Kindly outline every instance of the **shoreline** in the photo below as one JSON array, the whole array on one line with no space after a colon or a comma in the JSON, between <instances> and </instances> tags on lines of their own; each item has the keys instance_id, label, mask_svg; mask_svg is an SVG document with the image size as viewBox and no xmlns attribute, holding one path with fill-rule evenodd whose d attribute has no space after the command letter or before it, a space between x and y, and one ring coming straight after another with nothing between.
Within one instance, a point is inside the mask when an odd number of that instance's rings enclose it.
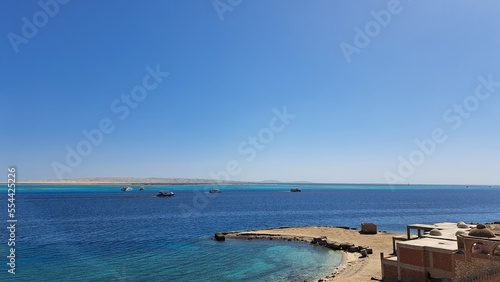
<instances>
[{"instance_id":1,"label":"shoreline","mask_svg":"<svg viewBox=\"0 0 500 282\"><path fill-rule=\"evenodd\" d=\"M233 183L156 183L134 182L98 182L94 183L88 182L69 182L65 183L55 182L22 182L22 181L15 184L22 185L38 185L42 186L51 185L56 185L79 186L121 186L125 185L134 186L166 186L164 185L171 186L193 186L197 185L199 186L208 185L212 186L215 185L219 186L230 185L245 185L247 184ZM6 183L0 183L1 184L8 184Z\"/></svg>"},{"instance_id":2,"label":"shoreline","mask_svg":"<svg viewBox=\"0 0 500 282\"><path fill-rule=\"evenodd\" d=\"M300 185L328 185L367 186L383 186L381 187L392 186L385 183L333 183L323 182L301 181L274 181L270 180L264 181L248 181L234 180L228 181L224 180L197 178L156 177L82 177L83 178L55 179L32 179L22 180L18 179L17 184L54 185L125 185ZM477 188L500 188L500 184L478 184L440 183L416 183L411 185L405 184L394 184L393 186L402 187L415 187L436 186L446 189L450 187ZM7 181L1 179L0 184L7 184Z\"/></svg>"},{"instance_id":3,"label":"shoreline","mask_svg":"<svg viewBox=\"0 0 500 282\"><path fill-rule=\"evenodd\" d=\"M233 239L293 241L319 245L334 250L342 255L342 259L339 265L333 267L330 271L328 275L318 280L323 282L336 281L359 281L382 280L381 270L380 253L388 254L392 252L392 236L403 235L398 233L377 232L377 234L362 234L355 228L350 228L346 226L304 226L296 227L288 226L283 227L243 231L220 232L215 235L215 240ZM369 254L361 253L363 249L366 250L370 249Z\"/></svg>"}]
</instances>

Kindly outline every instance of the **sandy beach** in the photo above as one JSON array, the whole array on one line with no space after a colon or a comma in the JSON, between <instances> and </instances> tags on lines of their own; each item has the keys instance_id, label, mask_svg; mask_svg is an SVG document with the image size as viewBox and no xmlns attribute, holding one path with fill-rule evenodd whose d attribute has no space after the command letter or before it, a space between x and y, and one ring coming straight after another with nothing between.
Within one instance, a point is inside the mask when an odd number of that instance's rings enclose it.
<instances>
[{"instance_id":1,"label":"sandy beach","mask_svg":"<svg viewBox=\"0 0 500 282\"><path fill-rule=\"evenodd\" d=\"M374 253L362 258L359 253L353 253L342 251L343 261L341 265L337 267L333 267L331 274L321 280L326 281L369 281L373 278L378 279L382 279L381 270L380 252L382 252L386 255L392 253L392 237L400 234L380 232L376 234L362 234L357 230L348 230L344 228L316 226L308 227L288 227L271 229L253 230L241 232L230 232L224 235L226 238L243 239L263 239L303 241L308 244L313 238L318 237L325 236L327 240L341 242L348 242L357 246L361 245L365 245L372 249Z\"/></svg>"}]
</instances>

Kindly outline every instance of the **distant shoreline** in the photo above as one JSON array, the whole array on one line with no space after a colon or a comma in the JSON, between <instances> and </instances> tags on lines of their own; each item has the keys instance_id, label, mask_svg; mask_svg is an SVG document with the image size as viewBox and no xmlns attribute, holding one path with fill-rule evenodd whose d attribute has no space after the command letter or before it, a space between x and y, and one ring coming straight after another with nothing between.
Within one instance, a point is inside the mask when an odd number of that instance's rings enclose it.
<instances>
[{"instance_id":1,"label":"distant shoreline","mask_svg":"<svg viewBox=\"0 0 500 282\"><path fill-rule=\"evenodd\" d=\"M60 180L56 179L38 180L18 180L16 184L26 184L49 185L188 185L221 184L228 184L243 183L245 182L229 181L222 181L207 179L174 178L160 178L156 177L146 178L124 177L93 177L91 178L84 178L64 179Z\"/></svg>"},{"instance_id":2,"label":"distant shoreline","mask_svg":"<svg viewBox=\"0 0 500 282\"><path fill-rule=\"evenodd\" d=\"M16 184L49 185L134 185L298 185L296 186L305 185L367 185L395 187L408 187L431 186L438 186L442 187L449 186L476 188L476 187L487 188L500 188L498 184L494 185L466 184L395 184L391 185L386 183L324 183L303 181L289 182L281 182L272 180L260 181L228 181L208 179L184 178L161 178L157 177L145 178L123 177L94 177L90 178L79 178L56 180L58 179L36 180L18 180ZM0 184L7 184L7 181L0 181Z\"/></svg>"},{"instance_id":3,"label":"distant shoreline","mask_svg":"<svg viewBox=\"0 0 500 282\"><path fill-rule=\"evenodd\" d=\"M242 186L253 186L258 185L279 186L287 185L291 186L312 185L337 185L356 186L354 185L363 186L381 186L390 188L392 185L383 184L349 184L341 183L343 184L333 183L296 183L288 182L274 183L252 182L225 182L221 183L213 182L153 182L149 183L143 182L77 182L73 181L63 182L58 182L26 181L18 181L15 185L49 185L92 186L119 185L138 186L157 186L161 185L184 186L192 185L193 186L199 186L208 185L212 186L216 185L221 186L227 186L231 185ZM444 184L416 184L411 186L405 185L393 185L391 187L404 188L412 188L431 186L443 187L443 189L456 187L467 188L471 189L484 188L491 189L495 188L500 189L500 185L480 185ZM0 181L0 185L8 185L5 181Z\"/></svg>"},{"instance_id":4,"label":"distant shoreline","mask_svg":"<svg viewBox=\"0 0 500 282\"><path fill-rule=\"evenodd\" d=\"M166 185L181 186L194 185L192 186L213 185L245 185L243 184L221 183L163 183L59 183L37 182L18 182L17 185L37 185L44 186L51 185L58 186L62 185L73 186L111 186L155 186ZM0 184L6 184L5 182L3 183L0 182Z\"/></svg>"}]
</instances>

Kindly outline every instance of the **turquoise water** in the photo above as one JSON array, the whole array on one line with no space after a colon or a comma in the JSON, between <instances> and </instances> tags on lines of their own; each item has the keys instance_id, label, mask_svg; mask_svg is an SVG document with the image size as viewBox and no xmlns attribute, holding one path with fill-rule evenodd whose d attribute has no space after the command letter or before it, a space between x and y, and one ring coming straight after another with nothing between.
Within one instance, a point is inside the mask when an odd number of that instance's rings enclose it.
<instances>
[{"instance_id":1,"label":"turquoise water","mask_svg":"<svg viewBox=\"0 0 500 282\"><path fill-rule=\"evenodd\" d=\"M485 187L435 186L413 186L389 187L378 185L293 185L303 188L303 193L289 193L290 185L229 185L216 187L222 190L222 194L207 194L215 186L146 186L146 191L121 192L118 186L74 186L30 185L19 186L16 197L17 224L16 235L16 276L8 274L6 263L0 276L1 280L18 281L228 281L315 281L329 273L340 262L340 256L333 251L303 243L265 240L228 240L219 243L211 239L214 233L220 231L243 230L283 226L324 225L347 225L358 227L361 222L375 222L381 230L403 232L408 223L431 223L445 221L483 222L500 220L500 189ZM169 199L154 197L159 190L171 190L177 194ZM2 242L7 242L8 232L0 232ZM7 245L3 244L0 250L3 258L7 253ZM3 223L7 220L5 211L1 215Z\"/></svg>"}]
</instances>

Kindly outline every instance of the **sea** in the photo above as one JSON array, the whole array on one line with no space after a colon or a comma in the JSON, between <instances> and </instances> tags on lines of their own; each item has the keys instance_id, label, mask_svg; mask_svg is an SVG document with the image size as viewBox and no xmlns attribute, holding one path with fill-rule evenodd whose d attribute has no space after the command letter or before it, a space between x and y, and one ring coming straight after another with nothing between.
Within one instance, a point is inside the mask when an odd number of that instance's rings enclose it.
<instances>
[{"instance_id":1,"label":"sea","mask_svg":"<svg viewBox=\"0 0 500 282\"><path fill-rule=\"evenodd\" d=\"M379 231L404 233L407 224L446 222L489 222L500 221L500 187L472 186L413 185L409 186L316 184L203 185L145 185L145 191L139 191L139 186L132 186L135 190L128 192L120 191L121 186L102 185L27 185L18 184L15 197L15 213L10 219L7 211L8 196L5 188L2 198L0 243L0 281L316 281L330 273L341 261L341 255L337 252L305 243L270 240L227 240L221 243L213 239L215 232L247 230L286 226L347 226L359 228L361 223L370 222L377 224ZM8 273L11 249L15 248L15 274ZM8 239L13 237L8 219L15 220L14 246L8 246ZM155 197L160 190L169 190L176 194L172 197ZM300 187L302 192L289 192L291 187ZM221 193L207 193L212 189L221 189Z\"/></svg>"}]
</instances>

